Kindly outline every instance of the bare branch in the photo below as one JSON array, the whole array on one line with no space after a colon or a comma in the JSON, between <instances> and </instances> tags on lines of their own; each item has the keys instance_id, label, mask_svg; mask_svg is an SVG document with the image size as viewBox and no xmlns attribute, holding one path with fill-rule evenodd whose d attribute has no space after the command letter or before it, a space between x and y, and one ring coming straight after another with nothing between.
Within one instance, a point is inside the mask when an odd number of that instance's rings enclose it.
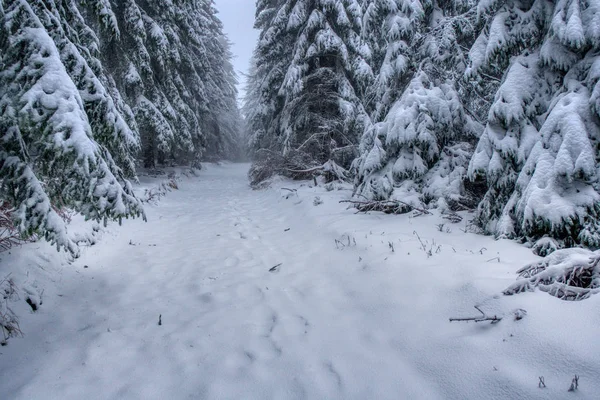
<instances>
[{"instance_id":1,"label":"bare branch","mask_svg":"<svg viewBox=\"0 0 600 400\"><path fill-rule=\"evenodd\" d=\"M299 170L287 169L286 167L286 171L294 173L307 173L321 171L325 168L322 166L318 166L316 167L315 167L303 170Z\"/></svg>"},{"instance_id":2,"label":"bare branch","mask_svg":"<svg viewBox=\"0 0 600 400\"><path fill-rule=\"evenodd\" d=\"M343 200L342 200L340 203L348 203L352 204L361 212L378 211L390 214L403 214L411 210L415 210L425 214L431 214L429 211L415 206L411 204L398 200L372 201Z\"/></svg>"},{"instance_id":3,"label":"bare branch","mask_svg":"<svg viewBox=\"0 0 600 400\"><path fill-rule=\"evenodd\" d=\"M496 323L502 320L503 319L496 316L491 317L486 315L479 307L480 306L474 306L474 308L478 310L481 314L481 316L474 317L460 318L449 318L450 323L451 322L456 321L463 322L467 322L471 321L478 322L491 321L492 324Z\"/></svg>"}]
</instances>

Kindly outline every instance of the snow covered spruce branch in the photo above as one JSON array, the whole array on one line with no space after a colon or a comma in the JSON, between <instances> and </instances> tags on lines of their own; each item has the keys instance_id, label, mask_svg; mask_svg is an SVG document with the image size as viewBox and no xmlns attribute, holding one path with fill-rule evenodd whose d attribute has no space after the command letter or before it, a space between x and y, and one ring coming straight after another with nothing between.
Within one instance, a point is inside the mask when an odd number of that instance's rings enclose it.
<instances>
[{"instance_id":1,"label":"snow covered spruce branch","mask_svg":"<svg viewBox=\"0 0 600 400\"><path fill-rule=\"evenodd\" d=\"M570 248L556 251L537 262L531 263L517 271L520 278L503 292L506 296L533 290L537 288L563 300L583 300L600 291L600 251L593 251L577 248Z\"/></svg>"},{"instance_id":2,"label":"snow covered spruce branch","mask_svg":"<svg viewBox=\"0 0 600 400\"><path fill-rule=\"evenodd\" d=\"M13 220L24 238L37 234L76 256L79 252L77 245L68 235L66 223L55 210L59 203L82 214L88 219L99 221L115 220L144 215L142 206L115 160L119 154L108 152L111 145L108 141L103 142L99 130L120 141L126 129L118 109L110 109L111 100L107 97L87 60L74 50L65 32L58 30L49 11L39 4L23 1L7 3L0 31L3 69L0 73L0 132L2 132L0 154L0 171L2 175L0 198L14 207ZM78 68L62 63L64 58L71 60ZM85 90L97 92L93 97ZM72 67L80 71L75 74Z\"/></svg>"},{"instance_id":3,"label":"snow covered spruce branch","mask_svg":"<svg viewBox=\"0 0 600 400\"><path fill-rule=\"evenodd\" d=\"M10 207L8 203L0 204L0 252L6 251L12 248L35 238L35 237L24 238L15 225L12 215L14 212L14 208Z\"/></svg>"},{"instance_id":4,"label":"snow covered spruce branch","mask_svg":"<svg viewBox=\"0 0 600 400\"><path fill-rule=\"evenodd\" d=\"M399 200L366 201L352 200L343 200L339 203L349 203L355 206L358 212L371 212L369 211L383 212L387 214L404 214L414 210L422 214L432 214L427 210Z\"/></svg>"}]
</instances>

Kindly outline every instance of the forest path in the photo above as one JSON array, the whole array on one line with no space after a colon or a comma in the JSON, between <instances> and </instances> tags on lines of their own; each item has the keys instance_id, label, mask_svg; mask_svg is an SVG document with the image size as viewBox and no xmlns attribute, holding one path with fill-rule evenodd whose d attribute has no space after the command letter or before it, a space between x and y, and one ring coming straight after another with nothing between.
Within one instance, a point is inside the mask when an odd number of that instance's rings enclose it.
<instances>
[{"instance_id":1,"label":"forest path","mask_svg":"<svg viewBox=\"0 0 600 400\"><path fill-rule=\"evenodd\" d=\"M38 398L40 388L47 388L59 398L129 398L283 399L322 398L395 398L397 393L423 393L423 387L406 371L397 357L367 350L365 343L377 346L372 337L373 313L381 312L360 300L361 292L371 289L343 287L345 268L356 256L336 250L334 240L289 207L294 198L287 201L273 191L253 191L248 186L246 165L228 165L224 167L211 167L198 179L186 181L182 190L172 192L156 207L147 207L148 222L128 221L85 252L75 264L83 276L79 282L68 285L54 307L65 320L55 322L45 333L45 348L61 355L37 358L34 377L20 388L18 398ZM362 310L349 314L343 310Z\"/></svg>"},{"instance_id":2,"label":"forest path","mask_svg":"<svg viewBox=\"0 0 600 400\"><path fill-rule=\"evenodd\" d=\"M11 376L0 376L0 397L24 399L352 399L535 398L539 393L536 384L539 365L554 365L553 357L545 356L540 360L518 358L539 341L534 334L519 345L510 338L521 328L509 320L500 326L448 324L448 314L467 311L489 288L474 287L471 282L489 282L489 275L506 275L515 267L466 267L467 257L448 252L442 257L427 259L408 230L400 236L404 252L390 253L386 237L367 238L368 231L385 225L366 224L357 216L313 218L305 210L329 210L299 203L302 197L292 195L287 199L276 190L252 191L247 184L247 165L209 166L199 178L183 181L181 190L170 193L157 207L147 206L148 222L126 221L122 227L112 230L63 273L59 296L47 299L24 341L29 347L19 350ZM336 248L336 233L325 224L334 220L359 226L362 234L355 239L368 247ZM599 370L584 357L573 360L579 371ZM473 236L492 250L495 242ZM457 236L455 247L466 240ZM388 256L398 257L389 265ZM381 239L381 251L374 251ZM501 346L502 352L489 350ZM505 281L493 287L505 287Z\"/></svg>"}]
</instances>

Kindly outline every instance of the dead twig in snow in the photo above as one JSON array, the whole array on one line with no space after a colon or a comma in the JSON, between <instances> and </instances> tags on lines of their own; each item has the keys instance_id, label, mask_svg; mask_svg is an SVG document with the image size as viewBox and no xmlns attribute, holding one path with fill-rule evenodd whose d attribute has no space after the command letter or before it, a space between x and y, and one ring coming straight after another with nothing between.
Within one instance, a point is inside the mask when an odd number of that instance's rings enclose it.
<instances>
[{"instance_id":1,"label":"dead twig in snow","mask_svg":"<svg viewBox=\"0 0 600 400\"><path fill-rule=\"evenodd\" d=\"M269 269L269 272L277 272L279 268L282 264L283 263L280 263L276 265Z\"/></svg>"},{"instance_id":2,"label":"dead twig in snow","mask_svg":"<svg viewBox=\"0 0 600 400\"><path fill-rule=\"evenodd\" d=\"M486 315L479 307L480 306L474 306L474 308L478 310L481 314L481 316L464 318L449 318L450 323L451 322L456 321L467 322L471 321L478 322L491 321L492 325L498 322L503 318L499 318L496 316L491 317Z\"/></svg>"},{"instance_id":3,"label":"dead twig in snow","mask_svg":"<svg viewBox=\"0 0 600 400\"><path fill-rule=\"evenodd\" d=\"M577 375L576 374L572 380L571 385L568 391L571 392L573 392L577 390L578 388L578 384L579 376Z\"/></svg>"},{"instance_id":4,"label":"dead twig in snow","mask_svg":"<svg viewBox=\"0 0 600 400\"><path fill-rule=\"evenodd\" d=\"M442 218L443 218L450 221L450 222L455 223L461 222L463 218L455 212L447 210L442 212Z\"/></svg>"}]
</instances>

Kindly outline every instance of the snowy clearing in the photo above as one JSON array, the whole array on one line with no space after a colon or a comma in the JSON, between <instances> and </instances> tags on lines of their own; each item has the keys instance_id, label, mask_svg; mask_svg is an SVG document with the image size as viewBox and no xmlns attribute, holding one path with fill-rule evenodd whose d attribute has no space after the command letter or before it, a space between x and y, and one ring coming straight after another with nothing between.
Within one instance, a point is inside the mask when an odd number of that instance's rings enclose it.
<instances>
[{"instance_id":1,"label":"snowy clearing","mask_svg":"<svg viewBox=\"0 0 600 400\"><path fill-rule=\"evenodd\" d=\"M436 215L416 217L358 213L338 202L351 196L347 187L311 188L307 183L277 182L268 190L252 191L247 180L248 165L207 166L197 178L187 178L157 205L146 205L148 221L125 221L123 227L109 226L97 245L82 250L82 257L70 265L45 243L34 243L0 256L2 276L11 271L20 283L43 294L43 304L34 314L22 298L10 306L19 314L24 337L9 339L8 346L0 348L0 399L183 399L481 399L596 398L600 392L599 295L581 302L564 302L540 291L505 297L500 293L515 281L517 269L540 258L523 246L461 231L466 222L453 224ZM478 317L477 305L488 315L504 318L497 324L449 322L450 317ZM578 391L567 393L575 373L580 377ZM523 319L515 321L514 310L527 310ZM538 388L539 376L543 376L547 388Z\"/></svg>"}]
</instances>

